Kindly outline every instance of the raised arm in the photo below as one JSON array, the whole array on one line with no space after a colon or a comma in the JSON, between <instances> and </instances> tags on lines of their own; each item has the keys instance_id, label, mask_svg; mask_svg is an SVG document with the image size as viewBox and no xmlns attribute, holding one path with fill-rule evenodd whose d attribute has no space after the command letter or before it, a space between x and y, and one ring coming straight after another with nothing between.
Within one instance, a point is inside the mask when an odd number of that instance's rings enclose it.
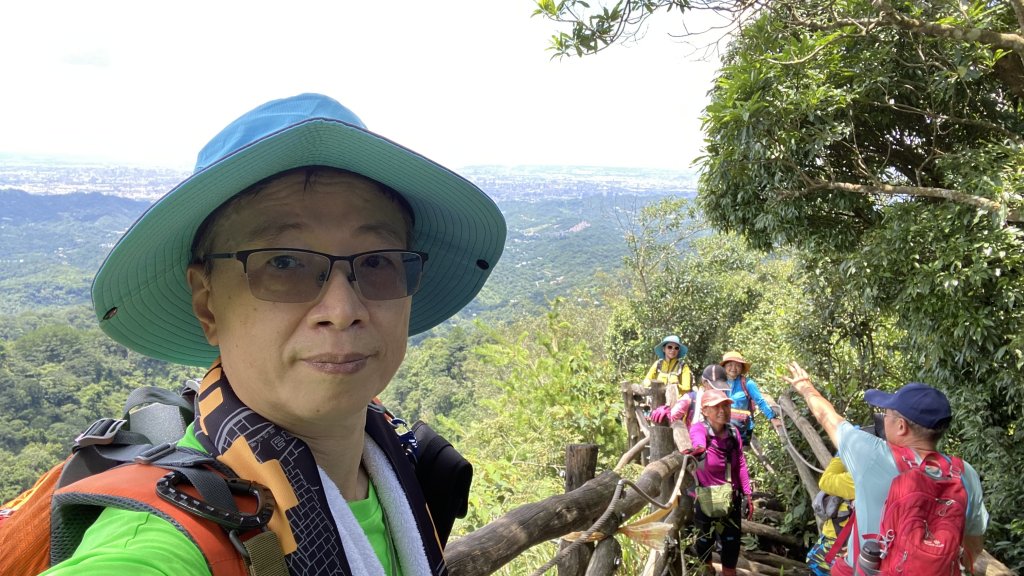
<instances>
[{"instance_id":1,"label":"raised arm","mask_svg":"<svg viewBox=\"0 0 1024 576\"><path fill-rule=\"evenodd\" d=\"M837 413L832 403L820 394L811 381L807 372L795 362L791 362L788 367L792 376L784 378L798 394L802 396L812 414L827 434L835 447L838 448L838 426L845 419Z\"/></svg>"}]
</instances>

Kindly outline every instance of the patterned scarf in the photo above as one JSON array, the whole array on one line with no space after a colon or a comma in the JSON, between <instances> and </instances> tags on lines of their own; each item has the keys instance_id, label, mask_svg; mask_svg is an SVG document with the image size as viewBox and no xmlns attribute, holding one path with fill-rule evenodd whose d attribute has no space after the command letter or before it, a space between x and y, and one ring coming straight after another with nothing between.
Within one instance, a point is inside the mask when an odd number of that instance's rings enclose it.
<instances>
[{"instance_id":1,"label":"patterned scarf","mask_svg":"<svg viewBox=\"0 0 1024 576\"><path fill-rule=\"evenodd\" d=\"M202 381L198 396L195 432L196 438L205 449L243 478L259 482L273 491L277 506L268 527L279 536L290 574L310 575L353 575L325 490L313 453L305 442L270 422L241 402L232 389L218 359ZM376 476L395 477L389 468ZM354 558L356 566L364 563Z\"/></svg>"}]
</instances>

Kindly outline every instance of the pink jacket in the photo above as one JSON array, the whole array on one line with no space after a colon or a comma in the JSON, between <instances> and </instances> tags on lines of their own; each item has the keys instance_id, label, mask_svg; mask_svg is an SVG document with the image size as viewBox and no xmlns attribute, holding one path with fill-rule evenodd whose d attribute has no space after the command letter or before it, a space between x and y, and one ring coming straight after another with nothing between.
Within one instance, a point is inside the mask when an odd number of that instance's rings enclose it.
<instances>
[{"instance_id":1,"label":"pink jacket","mask_svg":"<svg viewBox=\"0 0 1024 576\"><path fill-rule=\"evenodd\" d=\"M703 421L697 421L690 426L689 431L691 441L693 448L705 447L705 457L702 465L695 472L698 481L701 486L711 486L731 482L734 488L738 487L743 494L750 495L752 491L748 470L742 447L742 442L735 434L731 426L724 431L728 435L714 436L709 441L707 430ZM731 466L731 479L726 479L726 469L727 457Z\"/></svg>"}]
</instances>

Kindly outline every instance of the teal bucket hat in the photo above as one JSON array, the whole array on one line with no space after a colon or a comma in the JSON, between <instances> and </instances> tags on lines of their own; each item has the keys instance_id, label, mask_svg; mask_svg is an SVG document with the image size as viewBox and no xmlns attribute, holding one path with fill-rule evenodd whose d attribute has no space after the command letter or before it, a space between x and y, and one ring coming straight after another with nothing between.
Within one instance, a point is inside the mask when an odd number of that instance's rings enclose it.
<instances>
[{"instance_id":1,"label":"teal bucket hat","mask_svg":"<svg viewBox=\"0 0 1024 576\"><path fill-rule=\"evenodd\" d=\"M654 347L654 351L660 360L664 360L665 358L664 347L666 343L676 343L680 348L678 358L684 357L688 351L688 347L682 344L680 338L676 335L668 335L659 344Z\"/></svg>"},{"instance_id":2,"label":"teal bucket hat","mask_svg":"<svg viewBox=\"0 0 1024 576\"><path fill-rule=\"evenodd\" d=\"M413 209L414 225L411 248L429 254L419 291L413 296L409 335L426 331L453 316L476 296L503 252L507 223L492 199L468 180L422 156L366 129L365 125L353 112L329 97L317 94L304 94L263 104L230 123L201 150L194 173L152 205L118 241L100 268L92 284L93 305L103 331L114 340L135 351L154 358L187 365L208 366L220 353L210 345L193 313L186 272L196 231L208 215L238 192L277 173L305 166L320 165L351 171L384 184L399 192Z\"/></svg>"}]
</instances>

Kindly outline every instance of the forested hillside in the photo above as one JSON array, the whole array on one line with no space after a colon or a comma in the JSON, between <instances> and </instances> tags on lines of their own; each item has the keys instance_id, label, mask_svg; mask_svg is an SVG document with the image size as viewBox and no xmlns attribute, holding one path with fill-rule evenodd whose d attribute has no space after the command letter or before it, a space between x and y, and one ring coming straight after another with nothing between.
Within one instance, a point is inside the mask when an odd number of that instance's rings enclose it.
<instances>
[{"instance_id":1,"label":"forested hillside","mask_svg":"<svg viewBox=\"0 0 1024 576\"><path fill-rule=\"evenodd\" d=\"M0 500L11 496L27 486L39 473L65 455L71 439L97 418L118 415L125 395L138 385L151 384L176 388L188 378L202 375L195 369L171 366L137 355L110 341L99 331L88 302L92 276L115 241L149 205L150 201L92 193L49 195L0 189L0 292L0 406ZM646 203L668 195L678 195L689 180L665 180L629 182L625 175L611 182L563 174L548 181L547 171L495 175L481 168L475 174L498 200L509 224L509 240L502 260L481 296L450 324L461 324L473 318L484 318L494 326L533 314L542 315L550 299L603 285L621 268L626 249L622 239L636 212ZM102 187L102 172L91 169L101 179L89 181ZM126 178L121 169L113 176Z\"/></svg>"},{"instance_id":2,"label":"forested hillside","mask_svg":"<svg viewBox=\"0 0 1024 576\"><path fill-rule=\"evenodd\" d=\"M561 492L565 444L595 440L600 446L598 470L610 469L625 449L619 381L638 381L652 360L651 346L667 333L678 333L691 350L686 359L694 371L719 359L723 350L740 349L753 363L752 374L766 393L778 397L788 390L781 378L786 361L797 360L811 368L823 391L852 422L867 422L870 415L861 393L868 388L894 389L913 377L932 381L958 399L958 391L923 362L921 335L902 310L864 299L862 291L849 289L863 277L822 261L820 254L782 245L769 254L751 248L743 236L713 232L684 194L649 194L565 194L544 198L505 198L499 201L511 228L506 254L470 313L419 338L383 399L397 413L410 419L423 418L447 435L474 464L475 476L468 517L456 523L455 537L487 524L514 507ZM196 372L140 358L103 338L85 305L19 308L0 322L0 416L6 423L0 436L0 496L9 497L66 452L68 441L93 418L115 414L126 390L143 383L177 386ZM943 449L967 454L981 473L992 518L986 549L1015 568L1024 560L1017 542L1024 531L1013 508L999 503L1019 501L1021 487L1005 480L1023 465L1008 445L1017 428L1002 425L1000 410L970 411L957 402L955 423ZM784 507L783 530L807 539L818 532L808 498L791 470L781 441L766 428L759 433L775 475L758 465L752 468L757 490L773 495ZM500 573L527 574L557 553L554 544L534 548ZM639 573L647 551L626 542L623 573ZM976 452L981 440L988 441L1001 459ZM1001 245L1019 254L1013 235ZM963 338L946 343L946 352L963 345Z\"/></svg>"}]
</instances>

